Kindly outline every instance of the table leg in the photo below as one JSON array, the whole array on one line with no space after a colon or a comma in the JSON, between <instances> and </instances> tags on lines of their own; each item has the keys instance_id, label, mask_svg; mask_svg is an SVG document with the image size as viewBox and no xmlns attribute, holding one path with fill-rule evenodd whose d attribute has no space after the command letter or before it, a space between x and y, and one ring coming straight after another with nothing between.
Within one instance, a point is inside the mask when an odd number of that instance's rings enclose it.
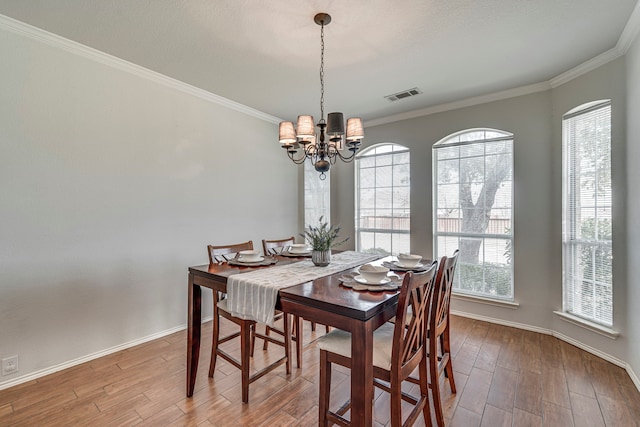
<instances>
[{"instance_id":1,"label":"table leg","mask_svg":"<svg viewBox=\"0 0 640 427\"><path fill-rule=\"evenodd\" d=\"M370 322L358 322L358 324L352 333L351 386L351 426L372 426L372 405L374 391L373 386L373 330Z\"/></svg>"},{"instance_id":2,"label":"table leg","mask_svg":"<svg viewBox=\"0 0 640 427\"><path fill-rule=\"evenodd\" d=\"M291 338L292 334L291 333L291 328L290 317L289 313L284 312L283 318L284 328L284 338L285 352L287 356L287 359L285 363L286 372L287 376L291 371Z\"/></svg>"},{"instance_id":3,"label":"table leg","mask_svg":"<svg viewBox=\"0 0 640 427\"><path fill-rule=\"evenodd\" d=\"M188 398L193 395L195 385L199 355L201 335L201 304L202 300L201 295L202 291L199 285L194 284L193 274L189 274L188 289L188 306L187 343L187 364L186 393Z\"/></svg>"}]
</instances>

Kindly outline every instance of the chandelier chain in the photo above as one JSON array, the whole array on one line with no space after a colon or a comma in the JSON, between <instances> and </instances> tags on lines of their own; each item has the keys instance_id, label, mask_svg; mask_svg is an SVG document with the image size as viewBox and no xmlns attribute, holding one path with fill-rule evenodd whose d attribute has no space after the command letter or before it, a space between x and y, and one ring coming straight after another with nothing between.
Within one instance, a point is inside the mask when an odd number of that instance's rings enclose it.
<instances>
[{"instance_id":1,"label":"chandelier chain","mask_svg":"<svg viewBox=\"0 0 640 427\"><path fill-rule=\"evenodd\" d=\"M324 21L321 26L321 56L320 75L321 93L320 102L321 116L321 120L324 120Z\"/></svg>"},{"instance_id":2,"label":"chandelier chain","mask_svg":"<svg viewBox=\"0 0 640 427\"><path fill-rule=\"evenodd\" d=\"M293 122L287 121L281 122L279 128L279 141L287 152L288 157L296 164L302 164L308 159L313 165L316 171L320 173L320 180L325 179L330 168L339 159L347 163L354 160L364 133L361 118L349 118L347 122L347 132L345 133L343 114L339 112L329 113L326 122L324 115L324 96L325 92L324 81L325 74L324 65L324 52L325 48L324 31L324 26L331 22L331 16L325 13L319 13L314 16L314 22L321 26L320 38L321 46L321 52L319 73L320 83L320 110L321 116L320 120L316 125L319 129L319 134L313 131L313 117L308 115L302 115L298 117L298 129L294 128ZM324 141L326 135L329 141Z\"/></svg>"}]
</instances>

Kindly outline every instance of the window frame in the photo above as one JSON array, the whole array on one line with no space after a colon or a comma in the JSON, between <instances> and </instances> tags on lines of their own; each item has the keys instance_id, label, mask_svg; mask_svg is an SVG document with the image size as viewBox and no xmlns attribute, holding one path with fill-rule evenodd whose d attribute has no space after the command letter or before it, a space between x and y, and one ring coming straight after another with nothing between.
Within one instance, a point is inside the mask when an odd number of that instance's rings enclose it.
<instances>
[{"instance_id":1,"label":"window frame","mask_svg":"<svg viewBox=\"0 0 640 427\"><path fill-rule=\"evenodd\" d=\"M358 153L355 160L354 174L355 188L355 213L354 222L355 246L357 251L362 251L362 243L361 232L381 234L389 234L391 242L391 254L397 255L400 250L394 250L393 239L394 235L406 235L408 240L408 246L407 251L409 251L411 242L410 234L411 208L411 166L410 149L401 144L390 142L385 142L370 146ZM374 227L361 227L360 215L361 209L361 200L360 163L362 159L376 157L400 154L408 154L408 163L409 167L408 174L408 193L409 197L408 208L408 217L406 218L409 223L409 230L404 230L392 228L391 229ZM392 148L387 152L368 154L372 152L387 146ZM396 186L392 184L391 188L393 198L393 190Z\"/></svg>"},{"instance_id":2,"label":"window frame","mask_svg":"<svg viewBox=\"0 0 640 427\"><path fill-rule=\"evenodd\" d=\"M312 162L305 161L303 168L303 201L304 229L306 230L310 226L318 226L320 217L323 217L323 221L330 225L331 211L331 171L325 172L325 179L321 180ZM321 203L314 203L315 206L310 207L307 202L308 192L313 192L313 196L309 199L316 201L321 200ZM310 185L309 179L317 179L318 183L313 189Z\"/></svg>"},{"instance_id":3,"label":"window frame","mask_svg":"<svg viewBox=\"0 0 640 427\"><path fill-rule=\"evenodd\" d=\"M609 240L595 236L591 239L579 238L576 230L583 225L577 220L576 209L576 194L578 190L582 196L582 189L578 188L580 180L573 166L579 159L571 152L571 146L580 143L571 132L570 126L576 126L575 119L607 108L609 133L608 138L608 155L609 159L608 170L610 178L609 189L611 199L608 206L611 231L613 231L614 209L613 198L612 161L612 100L600 100L583 104L565 113L562 118L562 314L573 317L576 321L612 329L614 321L613 254L613 232ZM600 281L596 272L596 254L593 254L592 276L591 280L583 274L579 274L575 271L580 268L580 246L590 247L596 250L606 248L610 250L611 262L609 266L610 272L610 283ZM580 296L576 297L576 289L582 282L591 282L593 299L597 299L596 286L608 286L610 293L610 305L606 316L597 316L598 308L597 303L593 303L590 309L593 315L586 315L582 309L574 309L583 305ZM595 204L592 208L594 212L594 226L596 230L599 217L598 212L602 207L598 205L598 196L594 197ZM592 156L596 159L601 156L596 153ZM581 210L589 207L580 205Z\"/></svg>"},{"instance_id":4,"label":"window frame","mask_svg":"<svg viewBox=\"0 0 640 427\"><path fill-rule=\"evenodd\" d=\"M432 146L432 207L433 252L435 257L439 257L438 238L443 237L472 238L482 239L482 248L486 239L494 239L507 240L510 248L509 277L509 284L510 296L498 296L483 292L476 292L459 288L460 280L460 273L456 274L454 286L452 290L453 294L463 297L474 298L502 303L511 304L515 303L514 258L514 207L515 191L514 168L514 157L515 139L514 134L503 130L483 127L462 130L446 136ZM438 183L438 161L437 150L445 147L477 145L498 141L510 141L510 151L511 163L510 180L511 190L509 202L510 218L509 216L510 234L502 234L488 233L478 234L459 231L455 232L439 231L438 224ZM461 137L471 133L484 132L485 136L481 139L465 140L461 141ZM477 264L483 266L483 282L486 289L485 275L488 271L484 268L485 262L484 255L482 255L482 264ZM483 158L487 156L485 145L483 145ZM487 138L486 133L498 134ZM460 270L462 262L458 261L458 270ZM457 159L462 158L458 155Z\"/></svg>"}]
</instances>

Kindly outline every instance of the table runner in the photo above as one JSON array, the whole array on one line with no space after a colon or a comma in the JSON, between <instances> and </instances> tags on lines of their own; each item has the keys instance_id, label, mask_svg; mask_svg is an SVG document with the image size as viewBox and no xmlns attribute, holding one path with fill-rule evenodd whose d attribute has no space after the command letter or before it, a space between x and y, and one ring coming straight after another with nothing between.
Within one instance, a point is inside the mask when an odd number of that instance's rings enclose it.
<instances>
[{"instance_id":1,"label":"table runner","mask_svg":"<svg viewBox=\"0 0 640 427\"><path fill-rule=\"evenodd\" d=\"M234 316L255 321L272 326L274 321L274 313L278 292L282 288L293 286L353 268L381 258L380 254L369 254L350 251L346 251L332 255L331 263L325 267L316 267L311 260L307 260L291 264L261 269L246 273L232 275L227 280L227 309Z\"/></svg>"}]
</instances>

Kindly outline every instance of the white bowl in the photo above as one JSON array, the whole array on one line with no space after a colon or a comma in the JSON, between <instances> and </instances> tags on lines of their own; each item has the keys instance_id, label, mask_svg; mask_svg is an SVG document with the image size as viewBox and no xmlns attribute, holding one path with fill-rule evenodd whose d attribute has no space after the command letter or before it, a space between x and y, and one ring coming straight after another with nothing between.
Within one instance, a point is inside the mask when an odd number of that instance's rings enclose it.
<instances>
[{"instance_id":1,"label":"white bowl","mask_svg":"<svg viewBox=\"0 0 640 427\"><path fill-rule=\"evenodd\" d=\"M256 262L260 260L260 254L258 251L252 250L243 250L238 253L239 255L238 260L242 262Z\"/></svg>"},{"instance_id":2,"label":"white bowl","mask_svg":"<svg viewBox=\"0 0 640 427\"><path fill-rule=\"evenodd\" d=\"M289 248L289 252L294 253L302 253L309 252L310 248L306 245L308 244L292 244Z\"/></svg>"},{"instance_id":3,"label":"white bowl","mask_svg":"<svg viewBox=\"0 0 640 427\"><path fill-rule=\"evenodd\" d=\"M422 259L422 256L420 255L411 254L407 253L401 253L397 255L398 259L398 262L401 266L406 267L410 267L408 268L414 267L419 264Z\"/></svg>"},{"instance_id":4,"label":"white bowl","mask_svg":"<svg viewBox=\"0 0 640 427\"><path fill-rule=\"evenodd\" d=\"M373 283L379 283L388 275L389 269L385 267L380 266L376 266L369 264L367 264L360 267L359 272L368 282Z\"/></svg>"}]
</instances>

